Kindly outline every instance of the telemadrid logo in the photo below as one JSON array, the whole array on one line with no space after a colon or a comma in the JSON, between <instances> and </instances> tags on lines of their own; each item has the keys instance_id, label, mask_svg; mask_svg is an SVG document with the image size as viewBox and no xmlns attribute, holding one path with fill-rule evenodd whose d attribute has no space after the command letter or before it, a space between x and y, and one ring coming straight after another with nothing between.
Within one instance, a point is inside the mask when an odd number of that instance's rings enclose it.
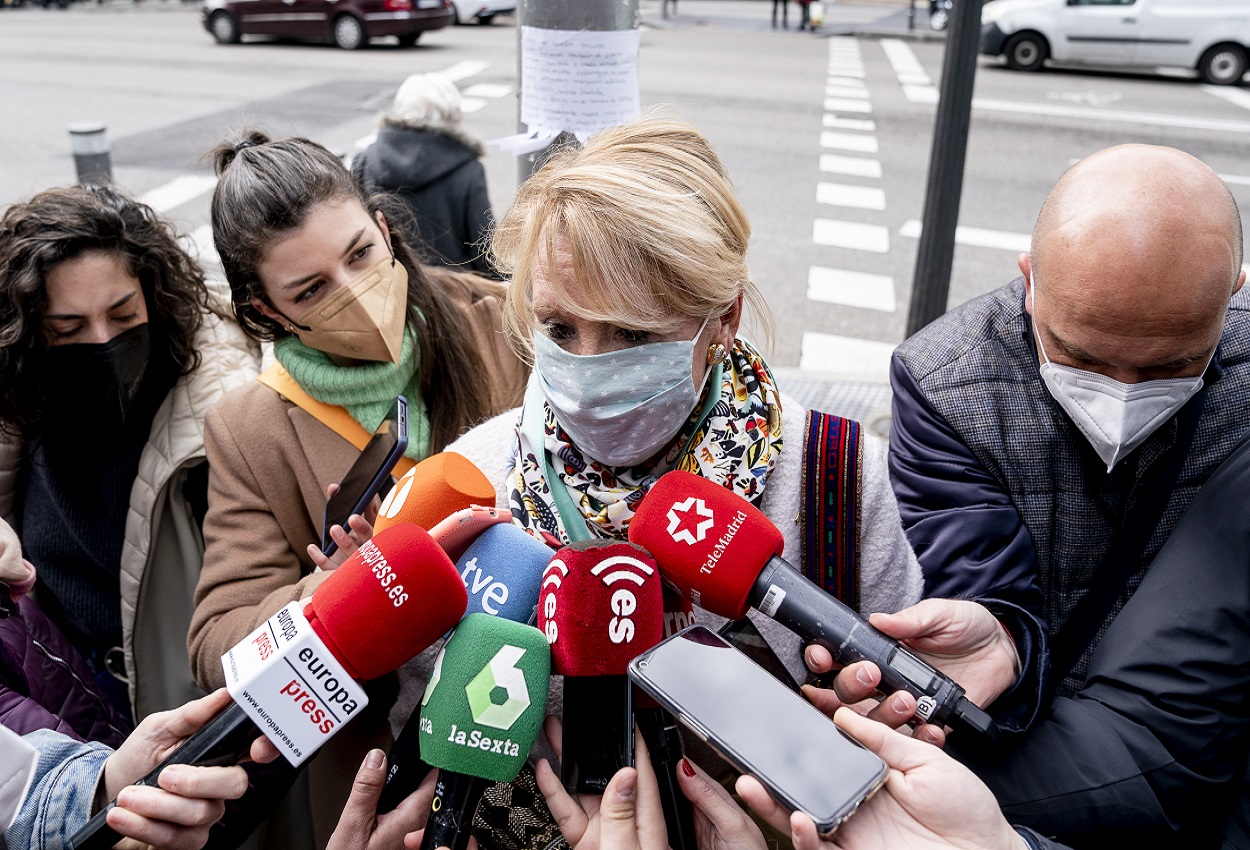
<instances>
[{"instance_id":1,"label":"telemadrid logo","mask_svg":"<svg viewBox=\"0 0 1250 850\"><path fill-rule=\"evenodd\" d=\"M466 685L465 690L475 723L507 731L531 704L524 673L517 665L527 650L510 645L504 645L478 674ZM506 702L497 705L492 702L490 694L496 686L504 688L507 694Z\"/></svg>"},{"instance_id":2,"label":"telemadrid logo","mask_svg":"<svg viewBox=\"0 0 1250 850\"><path fill-rule=\"evenodd\" d=\"M683 542L689 545L693 545L704 540L714 524L714 515L712 510L708 508L703 500L695 497L690 497L683 501L674 503L667 515L669 522L667 531L676 542ZM683 519L690 515L692 509L696 516L694 533L688 528L682 526Z\"/></svg>"}]
</instances>

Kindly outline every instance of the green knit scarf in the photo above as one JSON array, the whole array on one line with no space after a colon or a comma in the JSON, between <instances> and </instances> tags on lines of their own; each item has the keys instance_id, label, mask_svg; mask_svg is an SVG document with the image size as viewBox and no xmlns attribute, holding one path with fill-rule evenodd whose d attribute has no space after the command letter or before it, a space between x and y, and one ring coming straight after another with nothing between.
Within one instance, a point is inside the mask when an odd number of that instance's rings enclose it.
<instances>
[{"instance_id":1,"label":"green knit scarf","mask_svg":"<svg viewBox=\"0 0 1250 850\"><path fill-rule=\"evenodd\" d=\"M425 457L429 448L429 419L420 391L417 370L418 343L412 327L408 325L404 334L399 363L372 362L349 366L336 365L327 354L304 345L295 335L274 341L275 357L303 390L318 401L343 407L367 431L372 433L382 421L397 395L404 394L408 400L409 440L405 455L418 461Z\"/></svg>"}]
</instances>

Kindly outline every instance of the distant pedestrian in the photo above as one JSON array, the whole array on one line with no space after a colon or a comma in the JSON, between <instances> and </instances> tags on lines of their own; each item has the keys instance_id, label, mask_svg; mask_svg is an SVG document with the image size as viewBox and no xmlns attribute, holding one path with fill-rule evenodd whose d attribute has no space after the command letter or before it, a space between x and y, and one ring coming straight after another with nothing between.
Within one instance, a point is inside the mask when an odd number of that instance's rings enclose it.
<instances>
[{"instance_id":1,"label":"distant pedestrian","mask_svg":"<svg viewBox=\"0 0 1250 850\"><path fill-rule=\"evenodd\" d=\"M778 11L780 8L782 20L782 29L788 28L788 0L773 0L772 11L772 28L777 29L777 23Z\"/></svg>"},{"instance_id":2,"label":"distant pedestrian","mask_svg":"<svg viewBox=\"0 0 1250 850\"><path fill-rule=\"evenodd\" d=\"M352 171L370 191L394 192L408 207L416 224L413 236L421 241L417 247L426 262L489 275L493 274L482 249L492 230L493 221L484 168L479 159L484 155L483 144L461 125L461 95L453 82L438 74L421 74L408 77L397 92L391 109L382 115L377 140L353 161Z\"/></svg>"},{"instance_id":3,"label":"distant pedestrian","mask_svg":"<svg viewBox=\"0 0 1250 850\"><path fill-rule=\"evenodd\" d=\"M796 0L800 8L801 14L800 23L798 29L801 31L805 29L812 31L815 29L811 22L810 11L810 7L812 0Z\"/></svg>"},{"instance_id":4,"label":"distant pedestrian","mask_svg":"<svg viewBox=\"0 0 1250 850\"><path fill-rule=\"evenodd\" d=\"M662 0L662 17L666 19L670 18L669 10L671 4L673 17L677 15L677 0Z\"/></svg>"}]
</instances>

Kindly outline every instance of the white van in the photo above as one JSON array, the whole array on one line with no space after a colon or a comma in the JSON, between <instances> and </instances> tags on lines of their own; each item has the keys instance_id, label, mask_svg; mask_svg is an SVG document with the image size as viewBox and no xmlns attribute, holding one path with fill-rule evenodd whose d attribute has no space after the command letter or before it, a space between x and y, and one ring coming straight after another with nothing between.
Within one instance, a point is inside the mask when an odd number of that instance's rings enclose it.
<instances>
[{"instance_id":1,"label":"white van","mask_svg":"<svg viewBox=\"0 0 1250 850\"><path fill-rule=\"evenodd\" d=\"M980 53L990 56L1004 55L1007 66L1019 70L1039 70L1048 58L1060 62L1108 66L1175 67L1194 69L1205 82L1216 84L1236 84L1245 76L1250 50L1250 0L991 0L983 6Z\"/></svg>"}]
</instances>

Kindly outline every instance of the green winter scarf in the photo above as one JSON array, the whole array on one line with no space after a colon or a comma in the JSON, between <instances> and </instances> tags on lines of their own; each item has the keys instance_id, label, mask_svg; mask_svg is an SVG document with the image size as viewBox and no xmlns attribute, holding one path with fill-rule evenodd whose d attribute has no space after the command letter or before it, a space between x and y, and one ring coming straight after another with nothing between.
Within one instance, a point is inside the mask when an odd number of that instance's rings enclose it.
<instances>
[{"instance_id":1,"label":"green winter scarf","mask_svg":"<svg viewBox=\"0 0 1250 850\"><path fill-rule=\"evenodd\" d=\"M418 347L415 333L410 325L405 330L399 363L373 362L350 366L336 365L327 354L304 345L296 336L285 337L274 342L275 357L303 390L318 401L343 407L368 432L372 433L382 421L397 395L404 394L408 401L409 440L405 455L416 460L424 459L429 449L429 419L420 391L417 371Z\"/></svg>"}]
</instances>

